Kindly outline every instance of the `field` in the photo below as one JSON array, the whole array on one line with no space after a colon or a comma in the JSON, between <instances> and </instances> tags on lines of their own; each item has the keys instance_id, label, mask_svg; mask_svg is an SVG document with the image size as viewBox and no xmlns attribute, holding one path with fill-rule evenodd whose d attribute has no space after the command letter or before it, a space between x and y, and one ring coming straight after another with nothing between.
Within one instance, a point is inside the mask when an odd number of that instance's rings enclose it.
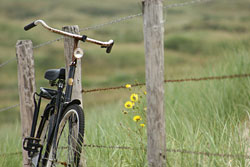
<instances>
[{"instance_id":1,"label":"field","mask_svg":"<svg viewBox=\"0 0 250 167\"><path fill-rule=\"evenodd\" d=\"M172 8L164 10L165 22L165 78L170 79L250 73L250 58L249 54L250 32L250 18L249 11L250 3L246 0L223 0L204 3L197 3L189 6ZM165 87L165 97L167 148L217 153L240 154L249 154L248 134L250 103L250 78L243 78L218 81L210 81L179 83L168 83ZM10 62L0 68L0 109L19 103L17 81L17 70L15 58L15 42L20 39L32 39L34 46L59 37L49 33L38 27L27 32L23 32L23 26L38 18L42 18L50 25L60 29L65 25L79 25L80 29L87 27L104 23L117 18L139 13L141 12L141 1L123 0L107 0L100 6L97 0L83 2L78 0L68 1L37 1L33 8L28 7L32 1L2 0L0 8L0 49L0 64L12 58ZM88 166L146 166L146 151L139 148L146 147L146 127L142 128L133 122L132 118L135 113L122 114L123 106L132 92L143 92L145 87L130 90L117 90L84 94L84 108L86 116L86 131L85 140L86 144L127 146L139 149L135 150L84 148L84 153ZM89 44L80 44L86 53L82 65L82 82L84 89L107 87L124 85L128 83L145 82L144 63L143 32L142 16L115 24L108 25L101 28L80 32L91 37L103 40L113 39L115 43L112 53L108 56L104 50ZM21 150L21 140L19 107L5 111L0 112L0 153L6 153L17 152ZM242 157L234 158L175 153L167 152L167 166L250 166L249 161ZM50 86L43 78L44 72L51 68L59 68L64 66L63 47L63 40L34 50L37 89L41 86ZM21 154L11 156L0 156L0 166L21 166ZM164 1L164 5L186 2L177 0L175 1ZM145 104L144 96L140 101Z\"/></svg>"}]
</instances>

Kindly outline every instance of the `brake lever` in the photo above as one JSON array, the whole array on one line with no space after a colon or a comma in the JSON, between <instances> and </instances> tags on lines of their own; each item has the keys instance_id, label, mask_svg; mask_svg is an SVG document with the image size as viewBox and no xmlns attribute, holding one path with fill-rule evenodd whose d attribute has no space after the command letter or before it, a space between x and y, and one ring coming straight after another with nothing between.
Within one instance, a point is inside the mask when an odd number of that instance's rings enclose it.
<instances>
[{"instance_id":1,"label":"brake lever","mask_svg":"<svg viewBox=\"0 0 250 167\"><path fill-rule=\"evenodd\" d=\"M114 41L112 41L112 43L108 46L101 46L101 48L106 48L106 53L110 53L114 44Z\"/></svg>"}]
</instances>

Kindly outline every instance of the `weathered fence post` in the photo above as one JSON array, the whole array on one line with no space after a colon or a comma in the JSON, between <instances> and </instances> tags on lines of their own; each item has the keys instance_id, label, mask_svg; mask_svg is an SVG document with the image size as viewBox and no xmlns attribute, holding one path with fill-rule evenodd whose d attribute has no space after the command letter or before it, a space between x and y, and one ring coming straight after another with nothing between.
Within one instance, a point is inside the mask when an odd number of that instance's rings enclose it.
<instances>
[{"instance_id":1,"label":"weathered fence post","mask_svg":"<svg viewBox=\"0 0 250 167\"><path fill-rule=\"evenodd\" d=\"M148 142L147 151L148 165L151 167L161 167L166 166L166 139L165 124L164 101L164 46L163 48L164 32L163 9L162 0L145 0L143 3L144 27L144 43L145 51L146 73L146 79L147 101L147 138Z\"/></svg>"},{"instance_id":2,"label":"weathered fence post","mask_svg":"<svg viewBox=\"0 0 250 167\"><path fill-rule=\"evenodd\" d=\"M73 85L72 98L73 99L79 99L81 102L81 108L82 106L82 96L81 71L81 59L78 59L77 62L77 67L75 73ZM69 66L72 61L73 50L74 46L74 39L69 37L64 36L64 54L66 62L66 71L70 70L69 69ZM75 26L65 26L63 27L63 31L70 32L75 34L79 34L79 28L76 24ZM84 153L82 152L81 160L80 165L86 167L86 161L83 155ZM67 79L67 76L66 77Z\"/></svg>"},{"instance_id":3,"label":"weathered fence post","mask_svg":"<svg viewBox=\"0 0 250 167\"><path fill-rule=\"evenodd\" d=\"M34 110L33 95L36 90L35 83L35 71L34 67L33 46L31 41L29 40L18 40L16 44L16 52L18 68L18 86L19 92L20 110L22 129L22 140L25 137L29 136L30 131L32 123L33 115ZM27 151L23 151L23 166L26 167L30 167L30 163L28 161L28 156Z\"/></svg>"}]
</instances>

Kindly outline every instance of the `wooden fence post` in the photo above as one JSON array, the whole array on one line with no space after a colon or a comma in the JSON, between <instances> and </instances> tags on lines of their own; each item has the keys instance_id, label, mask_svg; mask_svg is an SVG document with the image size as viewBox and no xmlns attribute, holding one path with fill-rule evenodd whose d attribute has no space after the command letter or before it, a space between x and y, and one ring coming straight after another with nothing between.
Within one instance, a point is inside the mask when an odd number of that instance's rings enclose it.
<instances>
[{"instance_id":1,"label":"wooden fence post","mask_svg":"<svg viewBox=\"0 0 250 167\"><path fill-rule=\"evenodd\" d=\"M151 167L162 167L166 166L166 138L164 104L164 47L163 43L164 37L164 32L163 9L162 0L145 0L143 3L144 27L144 42L145 52L146 74L147 105L147 144L148 142L147 151L148 165Z\"/></svg>"},{"instance_id":2,"label":"wooden fence post","mask_svg":"<svg viewBox=\"0 0 250 167\"><path fill-rule=\"evenodd\" d=\"M81 107L83 107L82 100L82 85L81 80L82 82L81 75L81 59L78 59L77 62L77 67L75 73L73 85L72 98L73 99L79 99L81 102ZM64 36L64 53L66 64L66 71L70 70L69 69L69 66L72 61L73 50L74 46L74 39L69 37ZM70 32L75 34L79 34L79 27L76 25L72 26L65 26L61 29L63 29L63 31ZM86 161L83 155L85 154L82 152L81 160L80 165L82 167L82 166L86 167ZM67 79L67 76L66 77Z\"/></svg>"},{"instance_id":3,"label":"wooden fence post","mask_svg":"<svg viewBox=\"0 0 250 167\"><path fill-rule=\"evenodd\" d=\"M33 114L34 110L33 95L36 90L35 83L35 71L34 67L33 46L31 41L29 40L18 40L16 44L16 52L18 68L18 86L19 92L20 110L22 129L22 140L25 137L29 136L30 131L32 124ZM31 167L31 166L28 160L28 156L27 151L23 150L23 166L26 167Z\"/></svg>"}]
</instances>

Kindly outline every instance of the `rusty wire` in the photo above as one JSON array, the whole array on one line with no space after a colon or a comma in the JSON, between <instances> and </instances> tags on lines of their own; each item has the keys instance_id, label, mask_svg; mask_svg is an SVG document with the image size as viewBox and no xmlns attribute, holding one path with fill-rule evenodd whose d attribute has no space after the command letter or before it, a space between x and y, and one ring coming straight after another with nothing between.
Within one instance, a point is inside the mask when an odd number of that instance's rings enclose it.
<instances>
[{"instance_id":1,"label":"rusty wire","mask_svg":"<svg viewBox=\"0 0 250 167\"><path fill-rule=\"evenodd\" d=\"M119 149L134 150L139 150L136 148L134 148L126 146L107 146L101 145L89 144L85 144L82 146L87 147L94 148L98 148L102 149L100 148L113 149Z\"/></svg>"},{"instance_id":2,"label":"rusty wire","mask_svg":"<svg viewBox=\"0 0 250 167\"><path fill-rule=\"evenodd\" d=\"M228 158L238 158L242 157L248 159L250 159L250 156L248 155L240 154L236 154L220 153L214 153L208 152L192 151L184 149L168 149L165 151L173 153L192 154L198 155L209 156L214 156Z\"/></svg>"},{"instance_id":3,"label":"rusty wire","mask_svg":"<svg viewBox=\"0 0 250 167\"><path fill-rule=\"evenodd\" d=\"M213 156L229 158L236 158L243 157L247 159L250 159L250 156L248 155L240 154L236 154L220 153L203 152L197 151L192 151L184 149L166 149L166 152L173 153L174 153L191 154L207 156ZM135 148L124 146L109 146L99 145L89 144L85 144L84 147L99 148L114 149L118 149L135 150L141 150L141 148Z\"/></svg>"},{"instance_id":4,"label":"rusty wire","mask_svg":"<svg viewBox=\"0 0 250 167\"><path fill-rule=\"evenodd\" d=\"M14 156L22 154L22 152L20 150L19 152L5 153L0 154L0 157L5 157L8 156L6 157L10 156Z\"/></svg>"},{"instance_id":5,"label":"rusty wire","mask_svg":"<svg viewBox=\"0 0 250 167\"><path fill-rule=\"evenodd\" d=\"M215 76L207 77L194 78L178 79L168 80L164 80L164 83L172 83L189 82L205 81L214 80L232 79L237 78L245 78L250 77L250 74L236 74L234 75ZM100 88L85 90L84 89L80 92L84 93L97 92L103 91L114 90L123 89L127 87L124 85L121 86L112 87L104 88ZM18 106L20 105L18 104L12 106L0 109L0 112L2 112ZM131 87L145 86L147 84L143 83L135 83L137 84L132 84Z\"/></svg>"},{"instance_id":6,"label":"rusty wire","mask_svg":"<svg viewBox=\"0 0 250 167\"><path fill-rule=\"evenodd\" d=\"M250 156L248 155L242 154L238 154L220 153L203 152L201 151L194 151L183 149L166 149L166 152L173 153L190 154L195 155L210 156L226 158L241 158L250 159ZM102 145L88 144L84 144L84 147L94 148L101 149L113 149L130 150L141 150L141 148L134 148L126 146L108 146ZM0 157L13 156L22 154L22 152L14 152L12 153L8 153L0 154Z\"/></svg>"},{"instance_id":7,"label":"rusty wire","mask_svg":"<svg viewBox=\"0 0 250 167\"><path fill-rule=\"evenodd\" d=\"M164 80L164 83L171 83L188 82L195 82L200 81L217 80L229 79L238 78L243 78L250 77L250 74L234 74L236 75L232 75L216 76L207 77L193 78L180 79L168 80ZM100 88L85 90L83 88L82 93L84 93L97 92L111 90L115 90L125 88L127 87L124 85L122 86L111 87L105 88ZM147 84L145 83L139 83L131 85L131 87L145 86Z\"/></svg>"},{"instance_id":8,"label":"rusty wire","mask_svg":"<svg viewBox=\"0 0 250 167\"><path fill-rule=\"evenodd\" d=\"M177 3L168 5L163 7L165 9L173 8L176 7L180 7L192 5L198 3L204 3L209 2L214 0L191 0L193 1L189 1L181 3Z\"/></svg>"}]
</instances>

